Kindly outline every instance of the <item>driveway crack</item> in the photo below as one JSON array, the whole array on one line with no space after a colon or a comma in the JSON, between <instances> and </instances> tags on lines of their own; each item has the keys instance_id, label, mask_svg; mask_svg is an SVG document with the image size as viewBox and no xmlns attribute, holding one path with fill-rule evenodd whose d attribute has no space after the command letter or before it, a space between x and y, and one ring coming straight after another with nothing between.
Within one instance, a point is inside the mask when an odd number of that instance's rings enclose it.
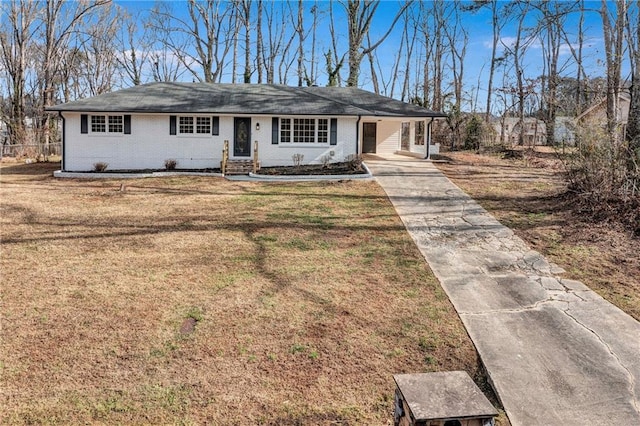
<instances>
[{"instance_id":1,"label":"driveway crack","mask_svg":"<svg viewBox=\"0 0 640 426\"><path fill-rule=\"evenodd\" d=\"M575 317L570 313L569 303L567 303L567 308L563 312L577 324L594 335L597 339L608 351L613 357L623 370L625 371L628 378L629 387L632 397L632 403L637 412L640 413L640 404L637 396L635 392L635 378L631 371L625 365L615 352L600 336L596 331L590 328L581 322Z\"/></svg>"}]
</instances>

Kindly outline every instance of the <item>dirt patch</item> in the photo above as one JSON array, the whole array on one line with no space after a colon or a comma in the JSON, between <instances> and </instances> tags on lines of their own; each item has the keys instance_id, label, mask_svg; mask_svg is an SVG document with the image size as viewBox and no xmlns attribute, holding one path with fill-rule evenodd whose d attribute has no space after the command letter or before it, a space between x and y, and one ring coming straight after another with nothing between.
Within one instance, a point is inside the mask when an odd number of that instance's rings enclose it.
<instances>
[{"instance_id":1,"label":"dirt patch","mask_svg":"<svg viewBox=\"0 0 640 426\"><path fill-rule=\"evenodd\" d=\"M552 150L547 149L543 151L528 151L505 159L500 155L483 155L467 152L449 152L444 154L449 162L436 164L448 177L475 199L505 225L512 229L535 249L566 270L566 277L581 281L627 313L640 321L640 256L640 240L622 219L610 214L598 215L591 211L585 211L572 194L568 194L561 176L563 166Z\"/></svg>"}]
</instances>

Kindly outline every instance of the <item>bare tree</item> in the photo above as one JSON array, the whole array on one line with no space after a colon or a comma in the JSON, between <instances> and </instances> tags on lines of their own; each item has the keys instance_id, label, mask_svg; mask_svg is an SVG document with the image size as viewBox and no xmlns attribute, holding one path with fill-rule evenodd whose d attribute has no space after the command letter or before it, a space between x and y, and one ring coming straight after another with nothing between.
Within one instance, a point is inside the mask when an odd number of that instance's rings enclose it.
<instances>
[{"instance_id":1,"label":"bare tree","mask_svg":"<svg viewBox=\"0 0 640 426\"><path fill-rule=\"evenodd\" d=\"M263 72L264 68L263 49L262 25L263 9L263 0L257 0L257 10L256 33L256 65L258 76L258 84L263 84Z\"/></svg>"},{"instance_id":2,"label":"bare tree","mask_svg":"<svg viewBox=\"0 0 640 426\"><path fill-rule=\"evenodd\" d=\"M400 9L396 14L384 35L379 38L375 43L364 46L363 43L370 30L373 17L380 3L368 0L347 0L347 4L343 4L347 13L349 44L348 54L349 60L349 76L347 80L347 86L357 87L359 80L361 62L365 55L373 51L386 39L393 29L396 23L409 6L411 2L407 1L402 5Z\"/></svg>"},{"instance_id":3,"label":"bare tree","mask_svg":"<svg viewBox=\"0 0 640 426\"><path fill-rule=\"evenodd\" d=\"M231 47L231 39L225 36L231 33L230 27L233 22L232 5L218 0L208 0L204 2L190 0L187 4L188 19L182 19L172 12L171 3L161 3L157 5L152 14L151 28L158 34L164 49L168 50L173 58L180 62L191 74L195 80L207 82L218 82L221 77L227 55ZM185 49L187 45L192 46L195 51L195 55L189 54L190 49Z\"/></svg>"},{"instance_id":4,"label":"bare tree","mask_svg":"<svg viewBox=\"0 0 640 426\"><path fill-rule=\"evenodd\" d=\"M406 51L404 76L402 88L401 98L402 102L409 99L411 71L411 62L413 55L415 42L417 37L417 33L415 26L411 27L409 25L409 17L405 15L404 19L403 38L402 36L403 43L406 47Z\"/></svg>"},{"instance_id":5,"label":"bare tree","mask_svg":"<svg viewBox=\"0 0 640 426\"><path fill-rule=\"evenodd\" d=\"M245 39L244 43L245 51L245 60L243 78L243 83L250 83L252 74L251 63L251 6L252 0L239 0L238 5L239 16L240 20L244 26L245 32Z\"/></svg>"},{"instance_id":6,"label":"bare tree","mask_svg":"<svg viewBox=\"0 0 640 426\"><path fill-rule=\"evenodd\" d=\"M607 90L606 104L607 124L607 132L613 142L615 143L619 142L618 127L619 127L618 110L618 98L621 82L621 71L623 56L623 49L624 33L626 25L627 4L625 0L616 0L615 17L614 26L611 22L610 13L612 13L606 0L602 0L600 12L603 25L605 54L606 60Z\"/></svg>"},{"instance_id":7,"label":"bare tree","mask_svg":"<svg viewBox=\"0 0 640 426\"><path fill-rule=\"evenodd\" d=\"M635 3L635 19L629 19L627 29L627 33L628 43L632 68L631 87L630 91L631 99L628 119L626 136L629 146L629 156L628 167L631 172L640 170L640 0Z\"/></svg>"},{"instance_id":8,"label":"bare tree","mask_svg":"<svg viewBox=\"0 0 640 426\"><path fill-rule=\"evenodd\" d=\"M150 61L151 50L150 33L148 28L144 23L140 26L140 16L133 19L131 15L124 10L120 15L120 31L117 32L116 39L119 51L117 57L124 76L132 85L139 85L143 83L143 71Z\"/></svg>"},{"instance_id":9,"label":"bare tree","mask_svg":"<svg viewBox=\"0 0 640 426\"><path fill-rule=\"evenodd\" d=\"M87 95L94 96L111 91L115 83L114 79L116 76L119 63L117 57L117 51L113 42L117 35L119 23L119 19L117 15L117 11L110 7L106 7L101 9L99 14L89 27L84 31L85 37L80 43L80 49L84 54L83 56L84 60L80 62L83 78L87 87Z\"/></svg>"},{"instance_id":10,"label":"bare tree","mask_svg":"<svg viewBox=\"0 0 640 426\"><path fill-rule=\"evenodd\" d=\"M328 86L341 86L342 82L340 72L347 54L347 52L340 57L338 53L338 40L335 29L333 9L333 2L329 2L329 14L330 18L329 27L331 37L332 47L325 55L326 63L326 69L328 77Z\"/></svg>"},{"instance_id":11,"label":"bare tree","mask_svg":"<svg viewBox=\"0 0 640 426\"><path fill-rule=\"evenodd\" d=\"M537 30L539 35L543 52L543 60L544 70L542 78L542 116L546 129L546 142L550 145L555 145L555 125L558 106L557 90L560 78L560 50L563 43L563 32L568 14L573 10L576 4L567 2L561 3L556 0L552 1L541 2L535 5L542 15Z\"/></svg>"},{"instance_id":12,"label":"bare tree","mask_svg":"<svg viewBox=\"0 0 640 426\"><path fill-rule=\"evenodd\" d=\"M298 82L298 86L302 87L305 73L304 66L304 43L305 39L304 24L303 18L304 16L303 0L298 0L297 19L294 23L295 27L295 31L297 35L298 39L297 71Z\"/></svg>"},{"instance_id":13,"label":"bare tree","mask_svg":"<svg viewBox=\"0 0 640 426\"><path fill-rule=\"evenodd\" d=\"M43 23L41 28L42 50L42 57L43 61L38 80L41 88L37 120L40 130L40 141L43 146L45 158L48 157L51 128L52 123L49 114L45 112L46 108L54 104L54 95L56 91L56 78L60 70L62 63L61 59L69 47L72 37L76 35L80 25L86 22L93 11L109 4L109 0L98 0L87 2L68 3L63 0L47 0L43 9Z\"/></svg>"},{"instance_id":14,"label":"bare tree","mask_svg":"<svg viewBox=\"0 0 640 426\"><path fill-rule=\"evenodd\" d=\"M524 145L524 141L525 127L524 123L525 111L525 105L527 98L532 92L532 85L528 84L524 75L524 71L523 58L527 49L533 40L530 34L526 34L525 21L531 6L528 1L523 3L512 3L505 9L505 13L517 15L517 27L515 41L512 45L503 43L504 48L512 58L516 77L516 88L518 100L517 107L518 126L519 130L518 139L518 145Z\"/></svg>"},{"instance_id":15,"label":"bare tree","mask_svg":"<svg viewBox=\"0 0 640 426\"><path fill-rule=\"evenodd\" d=\"M496 67L501 59L497 57L500 35L505 21L501 19L500 8L500 2L497 0L474 0L473 4L470 5L464 9L475 13L476 12L484 8L490 8L491 12L492 39L491 56L489 62L489 74L487 82L487 93L485 115L485 121L489 122L491 117L492 99L494 95L493 91L494 87L493 86Z\"/></svg>"},{"instance_id":16,"label":"bare tree","mask_svg":"<svg viewBox=\"0 0 640 426\"><path fill-rule=\"evenodd\" d=\"M6 122L10 139L13 143L20 144L25 143L26 134L25 115L25 83L28 64L27 60L36 27L36 20L38 16L39 6L35 1L28 2L19 0L13 0L7 2L0 3L0 10L3 16L0 37L0 49L1 55L0 59L7 83L9 102L9 111L3 110L3 118Z\"/></svg>"}]
</instances>

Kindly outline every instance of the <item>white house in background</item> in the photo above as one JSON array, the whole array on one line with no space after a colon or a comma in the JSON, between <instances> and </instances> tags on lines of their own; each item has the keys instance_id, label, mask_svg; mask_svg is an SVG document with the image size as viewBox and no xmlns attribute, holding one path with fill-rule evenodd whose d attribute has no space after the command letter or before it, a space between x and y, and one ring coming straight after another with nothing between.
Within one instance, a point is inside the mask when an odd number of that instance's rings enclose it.
<instances>
[{"instance_id":1,"label":"white house in background","mask_svg":"<svg viewBox=\"0 0 640 426\"><path fill-rule=\"evenodd\" d=\"M512 146L518 145L521 128L519 117L502 117L494 120L493 125L495 133L496 142ZM523 142L525 146L543 145L546 143L546 126L544 122L534 117L525 117L523 121L524 130L523 137Z\"/></svg>"},{"instance_id":2,"label":"white house in background","mask_svg":"<svg viewBox=\"0 0 640 426\"><path fill-rule=\"evenodd\" d=\"M230 161L253 159L253 144L257 142L259 160L262 166L293 165L296 153L303 156L302 164L319 164L330 158L330 162L339 162L361 153L405 153L426 158L430 154L431 126L434 119L445 117L444 114L354 88L322 87L292 87L280 85L270 85L195 83L151 83L51 107L47 111L57 112L63 118L62 147L62 171L92 171L96 163L107 163L109 170L131 170L162 169L166 160L176 160L178 169L210 169L219 167L223 154L224 141L229 141L229 157Z\"/></svg>"}]
</instances>

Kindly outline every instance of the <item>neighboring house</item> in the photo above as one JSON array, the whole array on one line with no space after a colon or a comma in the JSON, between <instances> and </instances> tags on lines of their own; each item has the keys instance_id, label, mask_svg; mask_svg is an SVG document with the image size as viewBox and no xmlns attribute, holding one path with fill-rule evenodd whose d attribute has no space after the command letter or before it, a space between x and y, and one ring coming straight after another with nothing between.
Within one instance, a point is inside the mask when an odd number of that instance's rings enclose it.
<instances>
[{"instance_id":1,"label":"neighboring house","mask_svg":"<svg viewBox=\"0 0 640 426\"><path fill-rule=\"evenodd\" d=\"M554 132L555 141L557 145L564 146L575 146L575 118L571 117L563 116L561 117L556 117Z\"/></svg>"},{"instance_id":2,"label":"neighboring house","mask_svg":"<svg viewBox=\"0 0 640 426\"><path fill-rule=\"evenodd\" d=\"M581 123L599 126L606 129L607 117L606 113L607 107L606 98L603 98L586 110L576 118L576 123ZM617 119L621 127L620 130L623 140L626 133L631 99L629 93L625 92L620 92L618 95L618 104Z\"/></svg>"},{"instance_id":3,"label":"neighboring house","mask_svg":"<svg viewBox=\"0 0 640 426\"><path fill-rule=\"evenodd\" d=\"M519 141L519 136L521 131L520 120L516 117L502 117L494 120L493 125L495 133L496 143L502 143L506 145L513 146L518 145ZM524 128L523 143L525 146L544 145L546 142L546 126L544 122L534 117L525 117L523 121Z\"/></svg>"},{"instance_id":4,"label":"neighboring house","mask_svg":"<svg viewBox=\"0 0 640 426\"><path fill-rule=\"evenodd\" d=\"M257 141L259 160L262 166L292 165L294 156L303 155L302 164L319 164L326 161L341 162L361 153L390 153L398 151L428 158L432 121L446 115L355 88L321 87L291 87L279 85L192 83L151 83L48 108L63 117L63 171L92 171L97 162L108 163L109 170L163 169L165 160L177 160L177 169L207 169L220 167L225 139L229 142L230 160L245 160L254 158L253 144Z\"/></svg>"}]
</instances>

